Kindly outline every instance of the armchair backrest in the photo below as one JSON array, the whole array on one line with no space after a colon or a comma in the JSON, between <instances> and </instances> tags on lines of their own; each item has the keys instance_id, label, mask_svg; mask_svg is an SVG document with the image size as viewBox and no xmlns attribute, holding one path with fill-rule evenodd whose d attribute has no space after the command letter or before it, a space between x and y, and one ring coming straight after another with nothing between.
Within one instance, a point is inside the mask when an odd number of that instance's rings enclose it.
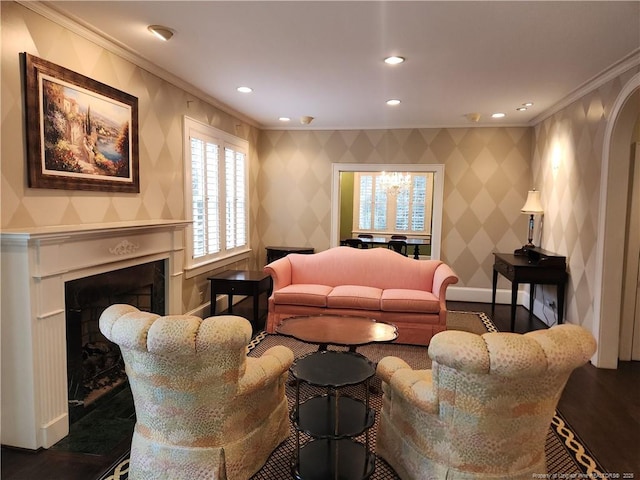
<instances>
[{"instance_id":1,"label":"armchair backrest","mask_svg":"<svg viewBox=\"0 0 640 480\"><path fill-rule=\"evenodd\" d=\"M185 315L160 316L140 311L130 305L111 305L100 317L100 331L110 340L120 346L134 399L138 425L163 438L165 442L198 445L219 443L218 435L228 435L228 430L222 425L234 418L234 399L239 387L238 380L245 373L247 345L251 337L251 324L244 318L232 316L221 316L204 319ZM177 438L189 431L189 439Z\"/></svg>"},{"instance_id":2,"label":"armchair backrest","mask_svg":"<svg viewBox=\"0 0 640 480\"><path fill-rule=\"evenodd\" d=\"M473 463L492 462L496 451L505 452L514 459L543 454L544 440L560 396L572 370L586 363L596 350L596 343L590 332L579 326L566 324L522 335L503 332L485 334L481 336L466 332L449 330L434 336L429 347L429 355L432 360L433 384L437 413L443 426L450 433L443 432L454 458L471 460L469 456L472 451Z\"/></svg>"}]
</instances>

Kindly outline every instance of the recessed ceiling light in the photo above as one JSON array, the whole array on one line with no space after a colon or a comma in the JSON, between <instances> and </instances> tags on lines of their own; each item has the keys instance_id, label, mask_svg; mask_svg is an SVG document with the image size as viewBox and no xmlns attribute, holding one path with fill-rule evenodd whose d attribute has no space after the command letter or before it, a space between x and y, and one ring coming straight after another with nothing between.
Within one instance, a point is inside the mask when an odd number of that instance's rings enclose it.
<instances>
[{"instance_id":1,"label":"recessed ceiling light","mask_svg":"<svg viewBox=\"0 0 640 480\"><path fill-rule=\"evenodd\" d=\"M253 91L252 88L245 86L241 86L237 88L237 91L243 93L250 93Z\"/></svg>"},{"instance_id":2,"label":"recessed ceiling light","mask_svg":"<svg viewBox=\"0 0 640 480\"><path fill-rule=\"evenodd\" d=\"M289 122L291 119L288 117L279 117L279 121L284 122Z\"/></svg>"},{"instance_id":3,"label":"recessed ceiling light","mask_svg":"<svg viewBox=\"0 0 640 480\"><path fill-rule=\"evenodd\" d=\"M494 113L492 114L492 118L503 118L507 115L505 113L497 112L499 113Z\"/></svg>"},{"instance_id":4,"label":"recessed ceiling light","mask_svg":"<svg viewBox=\"0 0 640 480\"><path fill-rule=\"evenodd\" d=\"M385 57L384 62L391 65L396 65L404 62L405 58L404 57L396 56L390 56L386 58Z\"/></svg>"},{"instance_id":5,"label":"recessed ceiling light","mask_svg":"<svg viewBox=\"0 0 640 480\"><path fill-rule=\"evenodd\" d=\"M523 106L528 107L534 106L533 105L533 103L531 102L527 102L523 104Z\"/></svg>"},{"instance_id":6,"label":"recessed ceiling light","mask_svg":"<svg viewBox=\"0 0 640 480\"><path fill-rule=\"evenodd\" d=\"M391 99L386 101L386 104L392 106L398 105L402 102L400 100L396 99Z\"/></svg>"},{"instance_id":7,"label":"recessed ceiling light","mask_svg":"<svg viewBox=\"0 0 640 480\"><path fill-rule=\"evenodd\" d=\"M174 33L170 28L160 25L151 25L147 27L149 32L150 32L158 38L164 41L171 39Z\"/></svg>"},{"instance_id":8,"label":"recessed ceiling light","mask_svg":"<svg viewBox=\"0 0 640 480\"><path fill-rule=\"evenodd\" d=\"M522 106L515 109L518 111L526 111L527 109L527 107L526 106Z\"/></svg>"}]
</instances>

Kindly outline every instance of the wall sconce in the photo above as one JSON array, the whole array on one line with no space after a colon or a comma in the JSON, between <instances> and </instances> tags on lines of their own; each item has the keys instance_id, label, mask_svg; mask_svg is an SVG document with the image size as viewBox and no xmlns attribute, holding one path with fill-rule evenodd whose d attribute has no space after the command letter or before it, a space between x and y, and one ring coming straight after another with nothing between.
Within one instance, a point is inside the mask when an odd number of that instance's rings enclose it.
<instances>
[{"instance_id":1,"label":"wall sconce","mask_svg":"<svg viewBox=\"0 0 640 480\"><path fill-rule=\"evenodd\" d=\"M521 209L521 213L530 215L529 221L528 234L528 243L522 249L532 248L536 245L533 244L534 220L534 215L539 214L543 214L543 209L540 200L540 192L535 190L528 191L528 195L525 204Z\"/></svg>"},{"instance_id":2,"label":"wall sconce","mask_svg":"<svg viewBox=\"0 0 640 480\"><path fill-rule=\"evenodd\" d=\"M167 27L160 25L152 25L148 26L148 32L150 32L158 38L164 41L170 40L174 34L172 30Z\"/></svg>"}]
</instances>

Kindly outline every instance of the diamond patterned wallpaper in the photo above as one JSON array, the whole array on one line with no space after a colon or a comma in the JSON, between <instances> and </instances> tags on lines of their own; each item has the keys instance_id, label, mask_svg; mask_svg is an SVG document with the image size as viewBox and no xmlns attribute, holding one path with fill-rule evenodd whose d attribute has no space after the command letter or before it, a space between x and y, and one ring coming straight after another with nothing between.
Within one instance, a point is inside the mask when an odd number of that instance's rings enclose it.
<instances>
[{"instance_id":1,"label":"diamond patterned wallpaper","mask_svg":"<svg viewBox=\"0 0 640 480\"><path fill-rule=\"evenodd\" d=\"M258 130L199 99L181 89L33 12L13 2L0 2L2 26L1 95L2 133L1 152L1 228L10 228L72 224L100 223L136 220L185 218L183 201L184 187L182 152L183 145L182 118L186 115L249 140L251 147L251 202L254 207L251 213L252 223L256 222L259 202L255 187L258 157L256 149ZM27 52L136 96L139 104L140 194L128 194L27 188L26 157L23 130L22 90L19 57L19 52ZM209 293L206 275L184 281L183 311L190 311L200 304L200 292ZM252 243L258 243L254 229Z\"/></svg>"},{"instance_id":2,"label":"diamond patterned wallpaper","mask_svg":"<svg viewBox=\"0 0 640 480\"><path fill-rule=\"evenodd\" d=\"M526 242L527 218L519 212L531 187L541 190L545 212L541 236L537 231L534 243L568 256L571 278L568 292L567 321L592 325L600 174L604 133L612 107L622 87L638 68L619 76L532 128L461 128L355 131L261 131L23 6L0 1L1 16L1 184L0 227L5 228L134 220L183 218L182 115L188 115L250 141L251 242L256 258L237 267L258 267L265 263L265 245L300 245L322 250L330 246L331 163L441 163L445 165L444 207L442 257L462 278L457 286L488 301L494 251L510 251ZM121 194L35 189L26 188L21 75L18 54L25 51L139 97L141 194ZM186 280L183 298L183 311L193 310L202 303L201 292L208 298L206 275ZM508 288L508 283L502 279L499 288Z\"/></svg>"},{"instance_id":3,"label":"diamond patterned wallpaper","mask_svg":"<svg viewBox=\"0 0 640 480\"><path fill-rule=\"evenodd\" d=\"M536 181L540 186L542 202L545 208L542 247L566 256L570 275L567 291L566 318L568 322L581 324L590 329L593 325L596 278L596 250L598 235L601 172L605 130L611 118L611 110L623 87L640 69L636 67L631 69L603 85L537 125L534 129L532 167ZM628 178L621 178L616 181L621 186L627 185ZM548 294L555 297L555 291ZM546 287L542 294L547 295ZM602 319L606 324L609 319Z\"/></svg>"},{"instance_id":4,"label":"diamond patterned wallpaper","mask_svg":"<svg viewBox=\"0 0 640 480\"><path fill-rule=\"evenodd\" d=\"M315 247L316 251L329 248L331 227L331 185L332 163L411 164L441 163L445 165L445 176L442 259L452 265L462 280L457 286L489 288L493 262L492 251L511 251L526 242L527 227L526 218L519 213L530 185L531 128L459 128L454 129L370 130L364 131L262 131L258 150L260 154L259 195L262 201L257 227L262 245L290 245Z\"/></svg>"}]
</instances>

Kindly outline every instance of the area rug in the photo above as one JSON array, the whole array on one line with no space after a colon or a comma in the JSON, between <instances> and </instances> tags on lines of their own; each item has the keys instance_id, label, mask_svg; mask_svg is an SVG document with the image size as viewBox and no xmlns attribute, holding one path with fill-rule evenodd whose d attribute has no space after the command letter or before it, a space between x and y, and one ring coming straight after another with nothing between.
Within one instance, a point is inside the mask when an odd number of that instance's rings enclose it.
<instances>
[{"instance_id":1,"label":"area rug","mask_svg":"<svg viewBox=\"0 0 640 480\"><path fill-rule=\"evenodd\" d=\"M546 439L546 453L549 478L604 478L603 470L561 415L557 412L554 417ZM393 355L401 357L414 368L429 368L430 364L426 347L390 344L375 344L358 347L358 351L374 362L378 362L383 356ZM290 463L295 447L295 433L292 427L291 436L276 449L261 470L251 480L283 480L291 477ZM260 356L269 348L275 345L284 345L292 349L296 358L316 350L317 346L303 343L294 339L263 332L253 339L249 347L251 356ZM484 313L466 312L449 312L447 328L482 333L498 330ZM124 480L128 478L128 453L110 468L99 480ZM384 460L376 457L376 465L371 480L395 480L400 479ZM372 391L376 393L370 395L371 406L379 413L382 404L380 380L376 376L372 381ZM378 421L377 414L375 423L369 432L370 449L375 450L375 436ZM295 398L295 388L292 383L286 387L290 409ZM355 396L362 395L362 386L345 389L344 393ZM303 384L300 395L305 398L315 392L312 387Z\"/></svg>"}]
</instances>

